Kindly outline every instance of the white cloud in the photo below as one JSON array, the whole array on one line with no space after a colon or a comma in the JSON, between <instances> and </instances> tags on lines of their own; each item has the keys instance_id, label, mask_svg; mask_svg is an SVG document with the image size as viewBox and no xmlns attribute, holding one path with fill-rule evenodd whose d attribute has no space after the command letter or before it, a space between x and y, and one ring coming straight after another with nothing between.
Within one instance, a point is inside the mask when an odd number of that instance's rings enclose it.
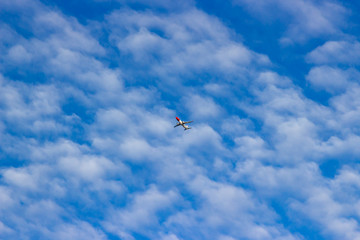
<instances>
[{"instance_id":1,"label":"white cloud","mask_svg":"<svg viewBox=\"0 0 360 240\"><path fill-rule=\"evenodd\" d=\"M328 141L321 143L321 147L319 150L327 156L330 157L338 157L345 156L349 159L347 160L352 160L356 156L358 155L360 151L355 147L360 141L360 137L351 133L347 133L345 137L341 137L333 136L328 139Z\"/></svg>"},{"instance_id":2,"label":"white cloud","mask_svg":"<svg viewBox=\"0 0 360 240\"><path fill-rule=\"evenodd\" d=\"M234 151L240 156L241 159L251 158L249 159L268 159L273 157L274 156L272 151L267 147L267 145L264 140L257 136L258 137L242 136L244 137L239 137L234 139L235 142L237 146Z\"/></svg>"},{"instance_id":3,"label":"white cloud","mask_svg":"<svg viewBox=\"0 0 360 240\"><path fill-rule=\"evenodd\" d=\"M319 66L321 67L316 67L311 69L306 78L311 84L314 88L321 90L325 90L331 93L336 93L344 91L349 85L349 72L337 68L333 68L326 66Z\"/></svg>"},{"instance_id":4,"label":"white cloud","mask_svg":"<svg viewBox=\"0 0 360 240\"><path fill-rule=\"evenodd\" d=\"M8 56L9 60L11 60L15 62L15 64L18 64L27 63L31 61L31 55L24 47L20 45L17 45L9 49Z\"/></svg>"},{"instance_id":5,"label":"white cloud","mask_svg":"<svg viewBox=\"0 0 360 240\"><path fill-rule=\"evenodd\" d=\"M111 14L107 17L112 31L111 38L119 48L122 54L131 54L138 63L145 65L151 62L151 73L160 77L161 84L171 85L177 82L171 83L169 79L176 78L178 82L183 80L177 77L179 75L190 76L195 73L200 73L203 71L209 71L220 74L239 74L239 71L244 71L244 67L254 63L267 66L270 62L267 56L256 53L245 47L242 43L232 40L231 33L218 19L212 17L196 9L192 9L185 12L167 15L156 15L146 12L119 11Z\"/></svg>"},{"instance_id":6,"label":"white cloud","mask_svg":"<svg viewBox=\"0 0 360 240\"><path fill-rule=\"evenodd\" d=\"M63 76L71 80L75 80L81 85L83 89L86 89L90 91L95 91L100 90L112 92L113 91L119 92L122 87L119 71L109 69L104 67L102 63L94 58L81 54L81 53L72 51L68 49L64 49L60 48L57 54L54 58L50 60L49 65L49 70L50 74L55 74L60 77Z\"/></svg>"},{"instance_id":7,"label":"white cloud","mask_svg":"<svg viewBox=\"0 0 360 240\"><path fill-rule=\"evenodd\" d=\"M226 135L224 134L234 137L247 135L254 134L253 131L254 127L252 122L249 119L245 118L240 118L237 116L232 116L223 120L220 129L221 127L221 134Z\"/></svg>"},{"instance_id":8,"label":"white cloud","mask_svg":"<svg viewBox=\"0 0 360 240\"><path fill-rule=\"evenodd\" d=\"M358 172L345 167L334 179L330 180L322 176L317 164L313 163L304 163L291 167L283 167L267 166L253 160L246 160L248 161L238 163L236 172L233 176L235 180L243 184L247 182L256 189L257 193L267 198L279 200L287 212L287 216L295 221L296 225L301 224L307 224L304 219L311 221L314 227L321 229L321 234L332 239L357 239L359 235L359 228L356 219L358 218L357 207L358 202L357 193L359 186L356 182L359 177Z\"/></svg>"},{"instance_id":9,"label":"white cloud","mask_svg":"<svg viewBox=\"0 0 360 240\"><path fill-rule=\"evenodd\" d=\"M308 194L311 189L309 187L313 185L317 185L322 181L319 177L319 167L314 163L304 163L298 164L292 167L286 167L282 166L280 167L264 164L256 160L250 159L245 161L237 163L235 172L233 173L232 178L238 182L248 182L250 185L255 187L257 194L272 197L283 196L283 194L292 198L300 198Z\"/></svg>"},{"instance_id":10,"label":"white cloud","mask_svg":"<svg viewBox=\"0 0 360 240\"><path fill-rule=\"evenodd\" d=\"M103 157L89 156L84 155L80 157L66 157L59 159L58 167L65 172L69 173L71 175L75 175L76 179L81 178L85 180L92 181L96 181L100 179L105 176L109 176L112 171L116 171L116 166L112 162L107 159Z\"/></svg>"},{"instance_id":11,"label":"white cloud","mask_svg":"<svg viewBox=\"0 0 360 240\"><path fill-rule=\"evenodd\" d=\"M247 0L233 0L235 4L243 6L257 18L259 18L265 22L273 22L279 19L284 23L287 29L281 41L284 44L289 44L306 41L311 38L339 34L341 33L341 27L346 26L346 22L345 20L348 13L345 7L336 2L324 1L294 0L289 1L275 0L268 1L264 0L257 1L255 5L253 1Z\"/></svg>"},{"instance_id":12,"label":"white cloud","mask_svg":"<svg viewBox=\"0 0 360 240\"><path fill-rule=\"evenodd\" d=\"M256 80L260 84L252 86L253 102L256 104L248 103L240 103L239 107L255 118L262 121L262 134L270 149L273 149L275 155L267 159L273 161L280 161L289 163L293 163L297 161L308 161L330 156L328 144L332 145L331 149L336 149L331 143L331 135L341 133L345 135L340 138L338 146L345 146L351 135L350 132L356 129L352 120L357 119L357 114L355 113L357 97L354 94L357 90L356 84L352 83L353 88L349 88L348 91L334 98L330 99L330 107L323 106L305 97L300 89L287 81L280 81L281 76L271 75L279 80L273 79L270 81L262 81ZM342 151L343 147L339 147L339 149L333 152ZM339 109L346 109L346 113ZM352 149L351 155L355 152Z\"/></svg>"},{"instance_id":13,"label":"white cloud","mask_svg":"<svg viewBox=\"0 0 360 240\"><path fill-rule=\"evenodd\" d=\"M251 194L239 187L222 183L214 182L203 176L199 176L189 183L189 187L194 195L199 195L199 199L196 209L191 209L180 212L169 218L166 224L169 225L174 232L179 232L180 236L184 234L186 236L196 229L196 236L201 236L206 238L219 239L223 238L226 233L236 238L263 239L298 239L292 236L279 226L273 228L270 226L273 221L275 216L273 212L253 198ZM262 224L255 223L260 216ZM228 224L230 221L232 224Z\"/></svg>"},{"instance_id":14,"label":"white cloud","mask_svg":"<svg viewBox=\"0 0 360 240\"><path fill-rule=\"evenodd\" d=\"M305 118L297 118L299 119L294 119L280 123L279 124L276 130L276 135L275 139L276 143L276 150L281 161L283 159L291 162L296 161L303 161L311 157L315 157L314 150L316 149L318 134L316 125L307 119Z\"/></svg>"},{"instance_id":15,"label":"white cloud","mask_svg":"<svg viewBox=\"0 0 360 240\"><path fill-rule=\"evenodd\" d=\"M0 83L0 99L2 103L0 107L0 111L2 115L0 118L4 121L16 132L42 134L40 133L51 134L61 134L69 131L68 127L63 124L67 119L63 116L59 117L62 113L61 106L62 98L58 88L53 85L41 84L32 86L24 83L14 82L8 79L3 79ZM57 121L53 118L56 116L60 118Z\"/></svg>"},{"instance_id":16,"label":"white cloud","mask_svg":"<svg viewBox=\"0 0 360 240\"><path fill-rule=\"evenodd\" d=\"M222 109L219 105L215 103L213 99L209 97L203 97L199 95L192 95L188 96L185 96L181 102L185 103L185 107L188 109L191 114L191 118L200 119L213 119L219 117L219 116L223 110Z\"/></svg>"},{"instance_id":17,"label":"white cloud","mask_svg":"<svg viewBox=\"0 0 360 240\"><path fill-rule=\"evenodd\" d=\"M120 145L120 149L123 153L125 157L128 157L132 159L144 160L145 159L153 159L154 155L154 151L152 147L143 139L127 139Z\"/></svg>"},{"instance_id":18,"label":"white cloud","mask_svg":"<svg viewBox=\"0 0 360 240\"><path fill-rule=\"evenodd\" d=\"M282 76L281 76L274 72L270 71L266 71L264 72L260 72L256 78L255 81L257 87L262 88L271 86L275 86L281 88L288 88L293 87L292 82L289 78Z\"/></svg>"},{"instance_id":19,"label":"white cloud","mask_svg":"<svg viewBox=\"0 0 360 240\"><path fill-rule=\"evenodd\" d=\"M165 213L169 211L178 200L179 197L177 193L173 191L162 192L158 190L156 186L152 186L144 192L136 194L132 197L131 205L125 209L121 209L111 210L109 217L104 223L105 228L121 237L125 234L122 232L134 232L141 233L146 235L156 237L146 229L150 228L157 228L159 224L159 218L158 213L163 212Z\"/></svg>"},{"instance_id":20,"label":"white cloud","mask_svg":"<svg viewBox=\"0 0 360 240\"><path fill-rule=\"evenodd\" d=\"M205 91L211 95L216 96L224 97L225 96L231 92L230 90L230 86L225 84L211 83L204 85L204 87Z\"/></svg>"},{"instance_id":21,"label":"white cloud","mask_svg":"<svg viewBox=\"0 0 360 240\"><path fill-rule=\"evenodd\" d=\"M22 188L27 189L33 190L37 188L37 185L35 181L32 176L23 169L18 170L14 169L8 169L2 174L6 182Z\"/></svg>"},{"instance_id":22,"label":"white cloud","mask_svg":"<svg viewBox=\"0 0 360 240\"><path fill-rule=\"evenodd\" d=\"M359 239L360 237L359 227L357 222L355 219L349 218L343 215L345 205L342 204L332 199L332 193L326 189L319 188L315 188L313 193L309 196L307 200L303 203L296 201L291 204L291 208L303 214L307 217L315 221L322 228L325 235L330 236L335 239Z\"/></svg>"},{"instance_id":23,"label":"white cloud","mask_svg":"<svg viewBox=\"0 0 360 240\"><path fill-rule=\"evenodd\" d=\"M356 41L352 42L344 41L328 41L320 46L314 49L314 50L307 54L306 58L308 62L319 64L360 64L360 43Z\"/></svg>"},{"instance_id":24,"label":"white cloud","mask_svg":"<svg viewBox=\"0 0 360 240\"><path fill-rule=\"evenodd\" d=\"M305 219L312 222L314 227L321 229L321 234L326 237L333 239L357 239L359 235L359 227L357 222L358 216L358 192L359 186L358 182L359 176L358 170L356 170L347 166L343 167L333 179L324 178L321 174L321 171L316 163L303 163L290 167L280 167L265 165L253 160L248 160L237 164L236 172L233 176L234 180L243 184L248 183L255 188L258 194L269 199L278 199L286 210L288 217L296 221L296 224L307 224Z\"/></svg>"},{"instance_id":25,"label":"white cloud","mask_svg":"<svg viewBox=\"0 0 360 240\"><path fill-rule=\"evenodd\" d=\"M74 224L64 224L56 227L56 229L53 233L49 234L52 239L60 239L58 240L67 239L76 239L83 240L90 239L99 240L103 240L107 239L106 235L100 230L95 228L88 223L79 221L80 222L78 222Z\"/></svg>"},{"instance_id":26,"label":"white cloud","mask_svg":"<svg viewBox=\"0 0 360 240\"><path fill-rule=\"evenodd\" d=\"M34 144L29 146L31 154L28 156L31 160L36 161L45 161L54 160L60 157L73 156L80 156L82 152L86 152L88 149L88 147L84 145L77 144L69 140L65 139L59 139L58 141L54 142L47 142L43 144Z\"/></svg>"},{"instance_id":27,"label":"white cloud","mask_svg":"<svg viewBox=\"0 0 360 240\"><path fill-rule=\"evenodd\" d=\"M1 210L9 208L10 206L14 204L14 200L12 198L11 194L11 190L9 188L2 186L0 186L0 202L1 206L0 208Z\"/></svg>"},{"instance_id":28,"label":"white cloud","mask_svg":"<svg viewBox=\"0 0 360 240\"><path fill-rule=\"evenodd\" d=\"M170 2L166 0L154 0L150 2L145 0L115 0L118 2L125 4L130 4L134 3L141 4L148 7L155 8L165 9L173 11L185 10L190 7L194 5L194 1L192 0L186 0L178 2ZM111 0L94 0L100 2L113 1Z\"/></svg>"},{"instance_id":29,"label":"white cloud","mask_svg":"<svg viewBox=\"0 0 360 240\"><path fill-rule=\"evenodd\" d=\"M357 127L357 123L360 119L360 115L358 110L360 102L359 93L360 89L358 85L355 84L347 89L347 91L337 96L332 97L329 101L331 106L336 110L336 114L333 119L337 121L336 122L335 127L343 133L347 135L355 134L359 134L359 128Z\"/></svg>"},{"instance_id":30,"label":"white cloud","mask_svg":"<svg viewBox=\"0 0 360 240\"><path fill-rule=\"evenodd\" d=\"M169 235L165 235L161 237L161 240L180 240L176 235L172 234L167 234Z\"/></svg>"},{"instance_id":31,"label":"white cloud","mask_svg":"<svg viewBox=\"0 0 360 240\"><path fill-rule=\"evenodd\" d=\"M9 235L14 233L14 231L5 225L1 222L0 223L0 236L4 236Z\"/></svg>"},{"instance_id":32,"label":"white cloud","mask_svg":"<svg viewBox=\"0 0 360 240\"><path fill-rule=\"evenodd\" d=\"M340 112L343 114L349 113L357 109L360 103L360 99L358 94L360 90L360 87L355 85L354 87L350 89L346 92L338 96L333 97L330 101L333 106Z\"/></svg>"},{"instance_id":33,"label":"white cloud","mask_svg":"<svg viewBox=\"0 0 360 240\"><path fill-rule=\"evenodd\" d=\"M85 27L80 24L73 18L69 18L65 16L60 13L53 11L44 11L36 15L33 24L33 28L34 33L40 37L44 37L45 42L51 46L55 49L61 49L59 48L67 49L73 51L78 51L84 53L98 54L100 55L105 53L104 49L95 38L92 37L89 30Z\"/></svg>"}]
</instances>

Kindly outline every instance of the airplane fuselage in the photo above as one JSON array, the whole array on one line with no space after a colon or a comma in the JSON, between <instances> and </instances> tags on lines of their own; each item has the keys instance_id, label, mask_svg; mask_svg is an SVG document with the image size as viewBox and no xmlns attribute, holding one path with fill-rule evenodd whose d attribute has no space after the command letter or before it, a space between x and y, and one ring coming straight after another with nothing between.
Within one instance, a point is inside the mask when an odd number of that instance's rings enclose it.
<instances>
[{"instance_id":1,"label":"airplane fuselage","mask_svg":"<svg viewBox=\"0 0 360 240\"><path fill-rule=\"evenodd\" d=\"M179 123L175 126L173 127L181 126L179 125L183 126L184 130L192 129L190 127L185 124L185 123L189 123L189 122L185 122L181 120L177 117L176 118L178 122ZM191 122L193 121L189 121Z\"/></svg>"}]
</instances>

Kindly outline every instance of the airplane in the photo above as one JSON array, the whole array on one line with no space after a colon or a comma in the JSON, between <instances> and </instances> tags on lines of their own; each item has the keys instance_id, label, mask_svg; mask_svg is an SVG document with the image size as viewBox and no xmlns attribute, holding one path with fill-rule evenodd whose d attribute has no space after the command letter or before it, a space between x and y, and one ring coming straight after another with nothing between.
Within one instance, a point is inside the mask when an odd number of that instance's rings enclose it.
<instances>
[{"instance_id":1,"label":"airplane","mask_svg":"<svg viewBox=\"0 0 360 240\"><path fill-rule=\"evenodd\" d=\"M177 117L176 118L177 122L178 121L177 125L174 126L174 128L181 125L182 126L184 127L184 131L187 130L191 129L191 127L189 127L186 125L185 124L193 122L194 121L189 121L185 122L181 120Z\"/></svg>"}]
</instances>

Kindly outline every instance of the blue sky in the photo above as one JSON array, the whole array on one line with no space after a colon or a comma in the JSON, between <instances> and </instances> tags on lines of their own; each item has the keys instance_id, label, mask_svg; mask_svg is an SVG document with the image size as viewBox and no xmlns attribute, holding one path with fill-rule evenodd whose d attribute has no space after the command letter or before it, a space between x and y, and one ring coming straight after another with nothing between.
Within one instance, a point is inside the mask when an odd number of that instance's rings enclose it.
<instances>
[{"instance_id":1,"label":"blue sky","mask_svg":"<svg viewBox=\"0 0 360 240\"><path fill-rule=\"evenodd\" d=\"M163 240L212 239L220 240L255 239L299 240L304 239L360 239L360 167L358 163L360 152L360 80L359 3L346 1L304 0L242 0L222 1L110 0L74 1L2 0L0 6L0 239L159 239ZM173 127L176 123L175 116L193 121L191 132Z\"/></svg>"}]
</instances>

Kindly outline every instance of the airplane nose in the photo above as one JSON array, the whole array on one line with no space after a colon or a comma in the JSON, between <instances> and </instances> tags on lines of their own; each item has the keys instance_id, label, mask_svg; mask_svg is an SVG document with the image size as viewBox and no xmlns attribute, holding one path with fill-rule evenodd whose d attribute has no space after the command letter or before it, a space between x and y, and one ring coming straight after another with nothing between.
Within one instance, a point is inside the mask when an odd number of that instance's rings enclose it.
<instances>
[{"instance_id":1,"label":"airplane nose","mask_svg":"<svg viewBox=\"0 0 360 240\"><path fill-rule=\"evenodd\" d=\"M176 119L177 121L181 121L180 120L177 116Z\"/></svg>"}]
</instances>

